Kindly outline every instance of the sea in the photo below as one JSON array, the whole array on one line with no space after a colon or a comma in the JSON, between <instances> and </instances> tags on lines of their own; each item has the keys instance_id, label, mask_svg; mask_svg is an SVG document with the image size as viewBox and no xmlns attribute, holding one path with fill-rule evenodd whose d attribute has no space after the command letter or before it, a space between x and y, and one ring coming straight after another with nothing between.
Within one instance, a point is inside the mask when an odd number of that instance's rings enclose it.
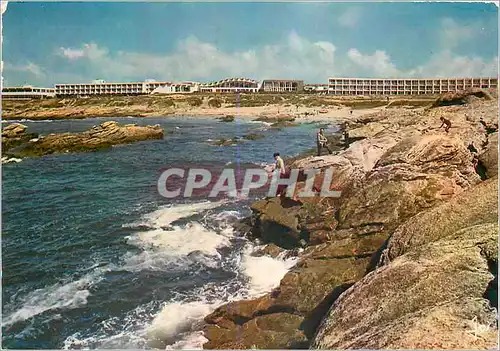
<instances>
[{"instance_id":1,"label":"sea","mask_svg":"<svg viewBox=\"0 0 500 351\"><path fill-rule=\"evenodd\" d=\"M165 138L117 146L98 152L50 155L2 165L2 347L13 349L200 349L206 340L202 335L203 318L224 303L245 298L257 297L273 289L296 262L296 258L257 256L252 254L263 244L251 241L233 228L235 222L251 214L248 205L259 195L245 199L223 198L163 198L158 194L157 184L161 171L167 167L200 164L236 165L251 164L262 167L273 162L274 151L289 158L314 147L318 123L305 123L277 130L265 123L242 119L227 123L207 118L142 118L122 117L53 121L16 121L28 126L28 131L43 134L84 131L107 120L144 125L160 124L165 130ZM215 146L209 142L221 138L240 137L249 133L261 133L265 138L247 141L231 146ZM329 132L337 132L337 127L332 125Z\"/></svg>"}]
</instances>

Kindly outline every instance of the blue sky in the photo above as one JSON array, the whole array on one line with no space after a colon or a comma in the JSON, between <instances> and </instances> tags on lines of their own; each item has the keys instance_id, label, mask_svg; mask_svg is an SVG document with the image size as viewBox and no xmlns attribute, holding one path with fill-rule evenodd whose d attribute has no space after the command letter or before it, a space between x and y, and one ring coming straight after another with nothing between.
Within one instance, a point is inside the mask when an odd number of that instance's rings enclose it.
<instances>
[{"instance_id":1,"label":"blue sky","mask_svg":"<svg viewBox=\"0 0 500 351\"><path fill-rule=\"evenodd\" d=\"M32 84L50 86L56 83L86 82L99 77L108 81L125 81L146 79L207 81L234 76L243 76L256 79L273 78L297 78L312 83L325 83L330 76L391 77L498 75L498 9L494 4L471 3L108 3L25 3L9 2L3 17L3 76L5 85Z\"/></svg>"}]
</instances>

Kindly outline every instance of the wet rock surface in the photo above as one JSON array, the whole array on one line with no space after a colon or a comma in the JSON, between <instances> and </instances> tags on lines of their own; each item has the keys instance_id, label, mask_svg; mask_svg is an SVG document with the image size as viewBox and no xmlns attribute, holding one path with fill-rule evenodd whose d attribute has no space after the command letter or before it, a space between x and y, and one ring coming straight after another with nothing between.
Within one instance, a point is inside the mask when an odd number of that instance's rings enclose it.
<instances>
[{"instance_id":1,"label":"wet rock surface","mask_svg":"<svg viewBox=\"0 0 500 351\"><path fill-rule=\"evenodd\" d=\"M2 150L4 153L21 145L29 141L38 137L38 134L34 133L26 133L27 126L17 123L13 123L6 126L2 129Z\"/></svg>"}]
</instances>

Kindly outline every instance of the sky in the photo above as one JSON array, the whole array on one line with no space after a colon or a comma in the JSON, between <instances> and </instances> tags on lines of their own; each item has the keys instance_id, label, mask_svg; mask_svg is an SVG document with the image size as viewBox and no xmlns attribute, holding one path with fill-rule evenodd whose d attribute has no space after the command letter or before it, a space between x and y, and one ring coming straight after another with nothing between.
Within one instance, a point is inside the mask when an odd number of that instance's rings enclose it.
<instances>
[{"instance_id":1,"label":"sky","mask_svg":"<svg viewBox=\"0 0 500 351\"><path fill-rule=\"evenodd\" d=\"M52 86L57 83L85 83L99 78L109 82L154 79L158 81L193 81L206 82L232 77L245 77L255 79L303 79L307 83L327 83L329 77L453 77L498 75L498 6L485 3L414 3L406 2L340 3L330 2L292 3L194 3L36 2L9 2L2 19L3 31L2 53L4 86L23 85Z\"/></svg>"}]
</instances>

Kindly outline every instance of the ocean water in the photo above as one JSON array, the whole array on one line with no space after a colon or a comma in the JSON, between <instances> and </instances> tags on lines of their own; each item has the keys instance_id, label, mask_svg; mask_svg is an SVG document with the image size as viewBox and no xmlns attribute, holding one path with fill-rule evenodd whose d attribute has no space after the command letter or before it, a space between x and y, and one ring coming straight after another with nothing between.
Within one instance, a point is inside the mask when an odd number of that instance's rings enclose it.
<instances>
[{"instance_id":1,"label":"ocean water","mask_svg":"<svg viewBox=\"0 0 500 351\"><path fill-rule=\"evenodd\" d=\"M120 123L161 124L167 132L164 139L119 146L96 153L72 153L28 159L2 166L2 347L19 349L158 348L200 348L205 341L201 332L201 323L204 316L225 302L260 295L275 287L286 272L295 263L294 259L255 257L251 255L256 245L233 231L232 223L249 214L248 205L252 200L219 199L213 202L203 198L183 199L165 199L158 195L156 184L162 167L203 164L264 164L273 162L272 154L277 151L286 156L293 156L315 145L316 124L305 124L280 130L270 130L266 124L241 120L225 123L207 119L159 118L116 118ZM110 118L80 120L23 122L31 131L44 134L85 130ZM233 146L219 147L207 144L208 139L239 137L250 132L264 133L265 138Z\"/></svg>"}]
</instances>

